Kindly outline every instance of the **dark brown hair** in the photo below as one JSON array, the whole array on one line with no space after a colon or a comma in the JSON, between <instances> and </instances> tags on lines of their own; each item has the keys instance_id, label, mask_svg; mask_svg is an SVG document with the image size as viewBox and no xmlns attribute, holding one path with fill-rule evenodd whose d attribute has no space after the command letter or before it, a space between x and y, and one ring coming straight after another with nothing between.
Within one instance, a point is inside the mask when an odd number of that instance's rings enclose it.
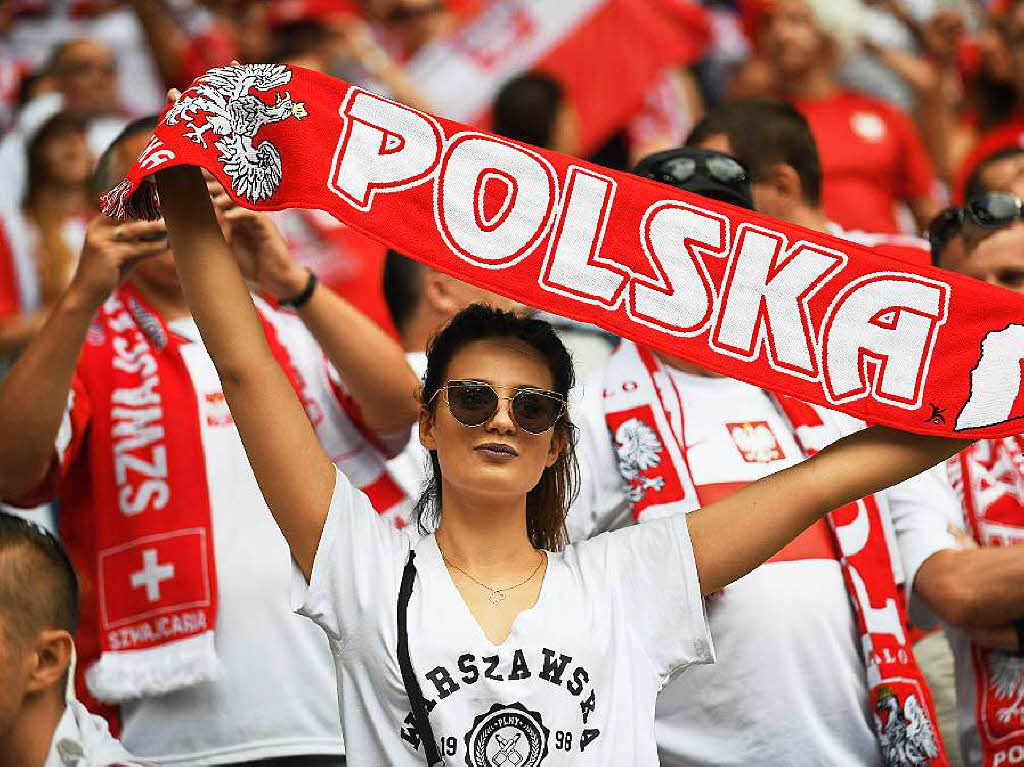
<instances>
[{"instance_id":1,"label":"dark brown hair","mask_svg":"<svg viewBox=\"0 0 1024 767\"><path fill-rule=\"evenodd\" d=\"M571 357L549 323L541 320L526 318L481 304L474 304L461 311L431 341L427 354L428 363L421 391L421 404L433 416L439 399L434 396L444 383L451 360L460 349L473 341L496 338L512 338L527 344L547 363L554 381L554 390L566 398L575 382ZM576 430L566 411L556 422L552 438L562 442L563 448L556 461L545 469L537 485L528 492L526 500L527 531L532 545L538 549L557 551L567 545L566 514L579 489L578 465L575 453ZM413 512L421 533L426 534L436 528L440 518L442 497L441 468L435 451L430 451L431 473Z\"/></svg>"},{"instance_id":2,"label":"dark brown hair","mask_svg":"<svg viewBox=\"0 0 1024 767\"><path fill-rule=\"evenodd\" d=\"M30 140L27 147L27 171L26 188L23 200L25 207L32 208L38 205L44 188L52 183L52 174L47 162L45 153L50 143L65 136L75 134L85 137L87 132L87 123L84 118L73 112L63 111L57 113L45 122Z\"/></svg>"}]
</instances>

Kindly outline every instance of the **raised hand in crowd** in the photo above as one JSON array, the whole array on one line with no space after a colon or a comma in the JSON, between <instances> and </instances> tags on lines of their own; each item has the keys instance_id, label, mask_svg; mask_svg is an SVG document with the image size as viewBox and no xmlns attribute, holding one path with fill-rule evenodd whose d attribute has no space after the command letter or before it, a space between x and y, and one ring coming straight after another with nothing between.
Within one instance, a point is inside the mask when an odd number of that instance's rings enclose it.
<instances>
[{"instance_id":1,"label":"raised hand in crowd","mask_svg":"<svg viewBox=\"0 0 1024 767\"><path fill-rule=\"evenodd\" d=\"M162 221L145 222L139 221L117 222L98 214L90 221L78 267L69 287L57 301L41 330L0 386L0 420L5 426L0 435L0 498L16 498L37 488L44 480L51 464L55 439L67 401L72 379L86 333L95 311L139 263L164 256L163 264L155 264L154 273L167 272L173 279L174 265L168 254L166 232Z\"/></svg>"},{"instance_id":2,"label":"raised hand in crowd","mask_svg":"<svg viewBox=\"0 0 1024 767\"><path fill-rule=\"evenodd\" d=\"M236 205L212 176L206 174L207 187L222 231L246 279L278 301L287 303L311 290L308 298L296 307L297 312L329 359L345 373L345 385L359 406L363 423L377 434L397 434L406 431L415 421L419 411L414 397L419 382L406 361L402 347L382 331L378 325L313 277L292 258L280 233L269 216Z\"/></svg>"},{"instance_id":3,"label":"raised hand in crowd","mask_svg":"<svg viewBox=\"0 0 1024 767\"><path fill-rule=\"evenodd\" d=\"M956 139L957 117L963 85L957 57L959 46L964 34L964 17L959 11L949 8L938 9L926 22L919 22L899 0L887 0L879 4L905 25L919 47L920 53L864 41L864 47L905 82L913 94L915 122L939 178L948 184L953 180L956 170L956 155L953 145Z\"/></svg>"}]
</instances>

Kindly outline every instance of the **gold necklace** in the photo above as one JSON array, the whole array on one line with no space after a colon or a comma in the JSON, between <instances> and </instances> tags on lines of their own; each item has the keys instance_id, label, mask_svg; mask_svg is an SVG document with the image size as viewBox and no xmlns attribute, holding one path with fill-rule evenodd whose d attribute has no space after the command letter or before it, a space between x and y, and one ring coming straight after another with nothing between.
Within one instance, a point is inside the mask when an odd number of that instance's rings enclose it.
<instances>
[{"instance_id":1,"label":"gold necklace","mask_svg":"<svg viewBox=\"0 0 1024 767\"><path fill-rule=\"evenodd\" d=\"M495 606L507 598L507 592L514 590L526 584L531 581L546 561L546 557L543 557L536 567L526 579L514 585L497 589L495 589L483 583L463 569L449 560L442 549L438 546L440 552L443 560L448 566L455 569L483 588L490 592L488 599Z\"/></svg>"}]
</instances>

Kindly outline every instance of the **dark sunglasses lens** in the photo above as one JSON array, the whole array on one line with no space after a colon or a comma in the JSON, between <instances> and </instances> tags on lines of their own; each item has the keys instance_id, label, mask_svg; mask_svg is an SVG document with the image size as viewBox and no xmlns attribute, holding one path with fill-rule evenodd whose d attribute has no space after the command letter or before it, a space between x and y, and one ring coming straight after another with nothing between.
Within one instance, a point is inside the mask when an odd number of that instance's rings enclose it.
<instances>
[{"instance_id":1,"label":"dark sunglasses lens","mask_svg":"<svg viewBox=\"0 0 1024 767\"><path fill-rule=\"evenodd\" d=\"M694 159L685 157L680 157L667 160L659 165L655 173L655 179L667 183L682 183L688 181L695 173L698 165Z\"/></svg>"},{"instance_id":2,"label":"dark sunglasses lens","mask_svg":"<svg viewBox=\"0 0 1024 767\"><path fill-rule=\"evenodd\" d=\"M525 431L535 434L539 434L551 429L561 413L562 404L560 400L548 395L537 392L527 391L521 391L516 393L512 401L513 415L517 425Z\"/></svg>"},{"instance_id":3,"label":"dark sunglasses lens","mask_svg":"<svg viewBox=\"0 0 1024 767\"><path fill-rule=\"evenodd\" d=\"M940 212L929 224L927 233L929 241L934 251L937 248L940 252L956 234L960 224L960 212L958 208L952 207Z\"/></svg>"},{"instance_id":4,"label":"dark sunglasses lens","mask_svg":"<svg viewBox=\"0 0 1024 767\"><path fill-rule=\"evenodd\" d=\"M734 183L745 181L747 177L745 170L741 164L731 158L714 156L707 159L707 165L708 171L712 177L721 182L726 183Z\"/></svg>"},{"instance_id":5,"label":"dark sunglasses lens","mask_svg":"<svg viewBox=\"0 0 1024 767\"><path fill-rule=\"evenodd\" d=\"M448 399L451 415L461 423L468 426L477 426L488 420L496 412L498 401L497 394L486 384L463 382L448 382Z\"/></svg>"},{"instance_id":6,"label":"dark sunglasses lens","mask_svg":"<svg viewBox=\"0 0 1024 767\"><path fill-rule=\"evenodd\" d=\"M1004 226L1015 220L1021 214L1021 202L1016 196L998 192L994 192L983 195L968 202L967 207L973 219L981 226L990 227Z\"/></svg>"}]
</instances>

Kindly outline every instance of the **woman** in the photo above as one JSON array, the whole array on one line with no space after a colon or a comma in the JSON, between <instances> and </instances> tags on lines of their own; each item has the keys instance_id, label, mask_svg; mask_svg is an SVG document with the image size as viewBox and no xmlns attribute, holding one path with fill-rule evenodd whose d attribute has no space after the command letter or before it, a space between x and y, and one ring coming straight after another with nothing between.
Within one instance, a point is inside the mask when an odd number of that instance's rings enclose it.
<instances>
[{"instance_id":1,"label":"woman","mask_svg":"<svg viewBox=\"0 0 1024 767\"><path fill-rule=\"evenodd\" d=\"M566 547L563 520L572 485L572 429L563 405L573 379L568 355L546 324L476 307L459 314L435 341L428 356L420 420L420 439L432 455L434 492L422 521L437 528L416 543L379 520L367 502L335 469L319 446L299 403L266 346L247 288L220 234L198 169L173 167L158 174L160 199L185 294L210 352L257 479L299 569L293 601L328 633L334 647L348 757L352 765L422 765L425 761L475 765L575 764L584 754L589 765L655 764L654 703L659 687L688 664L713 660L701 599L748 572L829 510L913 475L964 447L966 443L872 428L845 439L805 462L698 511L641 525Z\"/></svg>"},{"instance_id":2,"label":"woman","mask_svg":"<svg viewBox=\"0 0 1024 767\"><path fill-rule=\"evenodd\" d=\"M69 112L59 112L44 123L27 146L27 185L21 209L3 217L0 227L9 246L9 257L13 263L0 265L14 273L18 288L17 302L11 302L19 311L0 316L0 358L11 359L33 338L45 317L46 307L62 293L71 279L84 238L86 224L93 211L89 183L94 159L89 151L86 139L86 122Z\"/></svg>"}]
</instances>

